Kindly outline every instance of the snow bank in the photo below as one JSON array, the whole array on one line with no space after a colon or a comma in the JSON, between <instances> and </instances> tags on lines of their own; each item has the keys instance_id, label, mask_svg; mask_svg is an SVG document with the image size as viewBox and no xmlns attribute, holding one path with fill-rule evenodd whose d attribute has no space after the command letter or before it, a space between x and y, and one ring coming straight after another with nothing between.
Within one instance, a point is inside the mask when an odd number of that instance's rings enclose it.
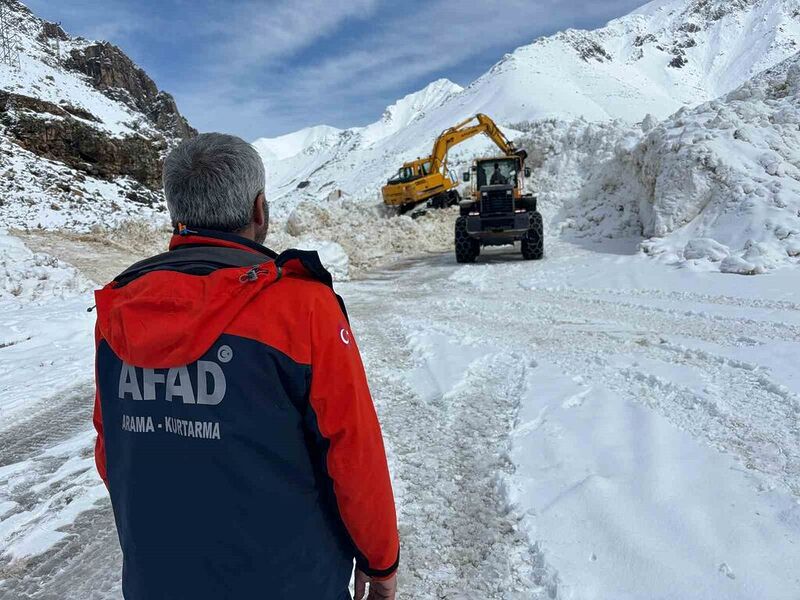
<instances>
[{"instance_id":1,"label":"snow bank","mask_svg":"<svg viewBox=\"0 0 800 600\"><path fill-rule=\"evenodd\" d=\"M276 250L294 247L319 250L323 264L339 279L346 279L348 275L358 274L369 268L401 256L416 255L432 252L446 251L452 247L453 226L456 210L429 210L414 220L409 215L396 216L379 204L367 204L347 198L343 198L323 204L307 201L301 202L291 213L285 222L275 222L266 242Z\"/></svg>"},{"instance_id":2,"label":"snow bank","mask_svg":"<svg viewBox=\"0 0 800 600\"><path fill-rule=\"evenodd\" d=\"M87 308L93 304L91 293L94 285L74 268L49 255L31 252L21 241L0 230L0 366L0 429L12 424L12 417L18 412L91 375L92 363L94 315L87 312Z\"/></svg>"},{"instance_id":3,"label":"snow bank","mask_svg":"<svg viewBox=\"0 0 800 600\"><path fill-rule=\"evenodd\" d=\"M63 263L56 258L45 254L34 253L27 249L21 241L0 230L0 302L27 303L33 300L51 301L55 298L74 297L91 289L91 283L73 267Z\"/></svg>"},{"instance_id":4,"label":"snow bank","mask_svg":"<svg viewBox=\"0 0 800 600\"><path fill-rule=\"evenodd\" d=\"M602 123L548 121L527 125L523 143L529 150L535 173L533 187L540 197L541 208L555 233L589 239L644 236L643 251L665 262L700 269L746 274L762 273L797 262L800 251L800 77L800 54L759 76L723 98L692 109L683 109L659 125L650 117L635 129L618 122Z\"/></svg>"},{"instance_id":5,"label":"snow bank","mask_svg":"<svg viewBox=\"0 0 800 600\"><path fill-rule=\"evenodd\" d=\"M800 54L754 79L722 99L705 104L692 111L681 111L653 130L634 151L633 159L641 170L641 180L648 193L642 206L643 233L653 239L644 245L645 251L672 261L691 260L699 238L712 239L719 243L717 255L729 248L729 255L719 263L722 271L740 273L761 273L788 264L796 264L800 250L800 60Z\"/></svg>"},{"instance_id":6,"label":"snow bank","mask_svg":"<svg viewBox=\"0 0 800 600\"><path fill-rule=\"evenodd\" d=\"M641 130L631 128L619 121L592 124L582 119L570 122L546 120L517 126L527 131L519 143L529 151L528 164L535 172L529 181L529 190L539 197L539 209L543 214L546 225L546 234L564 233L597 238L635 237L642 235L637 207L627 202L621 203L617 197L640 198L644 192L634 170L623 160L641 139Z\"/></svg>"}]
</instances>

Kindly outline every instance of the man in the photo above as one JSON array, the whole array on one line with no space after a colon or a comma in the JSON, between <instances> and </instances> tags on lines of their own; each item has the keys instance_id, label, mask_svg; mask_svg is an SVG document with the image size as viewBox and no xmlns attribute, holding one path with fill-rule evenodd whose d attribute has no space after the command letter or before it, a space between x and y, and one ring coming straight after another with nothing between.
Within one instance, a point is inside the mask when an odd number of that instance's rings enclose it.
<instances>
[{"instance_id":1,"label":"man","mask_svg":"<svg viewBox=\"0 0 800 600\"><path fill-rule=\"evenodd\" d=\"M237 137L206 133L179 145L165 160L163 179L166 201L176 230L168 252L133 265L97 294L95 428L97 469L109 489L123 556L123 594L127 600L279 599L349 600L348 586L356 559L355 591L360 600L369 584L369 598L395 598L399 546L394 502L381 434L357 346L343 306L315 252L291 250L278 255L263 246L268 226L264 166L254 148Z\"/></svg>"},{"instance_id":2,"label":"man","mask_svg":"<svg viewBox=\"0 0 800 600\"><path fill-rule=\"evenodd\" d=\"M508 182L507 178L503 175L501 171L498 163L494 163L494 167L493 172L490 179L490 185L506 185Z\"/></svg>"}]
</instances>

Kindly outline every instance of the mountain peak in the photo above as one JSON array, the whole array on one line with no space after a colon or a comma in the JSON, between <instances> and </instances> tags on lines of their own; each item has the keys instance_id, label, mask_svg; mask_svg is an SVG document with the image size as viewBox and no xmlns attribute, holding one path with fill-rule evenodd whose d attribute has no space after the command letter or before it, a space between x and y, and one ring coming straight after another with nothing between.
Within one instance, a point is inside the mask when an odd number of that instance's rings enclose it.
<instances>
[{"instance_id":1,"label":"mountain peak","mask_svg":"<svg viewBox=\"0 0 800 600\"><path fill-rule=\"evenodd\" d=\"M374 143L406 127L426 114L449 100L464 90L461 86L445 78L441 78L432 82L420 90L408 94L386 108L380 120L363 128L361 132L362 138L366 144Z\"/></svg>"},{"instance_id":2,"label":"mountain peak","mask_svg":"<svg viewBox=\"0 0 800 600\"><path fill-rule=\"evenodd\" d=\"M395 119L408 114L408 112L420 112L434 107L454 95L463 91L462 87L446 78L442 78L432 82L420 90L408 94L391 105L388 106L384 112L382 119L384 120Z\"/></svg>"},{"instance_id":3,"label":"mountain peak","mask_svg":"<svg viewBox=\"0 0 800 600\"><path fill-rule=\"evenodd\" d=\"M253 142L254 146L265 160L283 160L297 155L305 151L317 148L338 137L342 130L326 125L317 125L272 138L260 138Z\"/></svg>"}]
</instances>

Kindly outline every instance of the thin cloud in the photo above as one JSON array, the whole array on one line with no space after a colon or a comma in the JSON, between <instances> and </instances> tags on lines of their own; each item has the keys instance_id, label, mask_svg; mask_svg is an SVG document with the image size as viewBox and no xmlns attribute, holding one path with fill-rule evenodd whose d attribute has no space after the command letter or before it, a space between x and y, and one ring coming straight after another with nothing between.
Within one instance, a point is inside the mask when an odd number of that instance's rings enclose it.
<instances>
[{"instance_id":1,"label":"thin cloud","mask_svg":"<svg viewBox=\"0 0 800 600\"><path fill-rule=\"evenodd\" d=\"M574 25L601 22L629 11L640 3L635 0L621 0L610 3L513 0L500 3L467 3L457 0L440 0L428 3L413 11L413 20L406 14L378 22L358 43L313 62L296 66L288 76L277 68L267 66L267 76L282 83L263 89L252 85L252 94L261 97L261 103L248 98L247 104L263 119L269 115L270 130L281 130L280 124L287 124L291 128L331 121L337 125L363 124L361 110L366 100L384 98L384 105L394 99L389 93L405 88L405 93L409 92L408 84L445 73L452 68L494 50L497 59L518 45L531 42L536 36ZM288 50L279 40L272 54L266 54L268 59ZM349 124L335 121L348 113L352 116Z\"/></svg>"},{"instance_id":2,"label":"thin cloud","mask_svg":"<svg viewBox=\"0 0 800 600\"><path fill-rule=\"evenodd\" d=\"M69 2L57 3L47 0L23 0L30 10L42 18L79 24L79 28L69 33L92 40L106 40L119 45L130 47L138 45L139 36L144 32L155 30L159 27L160 19L159 15L150 11L141 11L124 0L106 0L102 10L97 10L96 0L73 0Z\"/></svg>"},{"instance_id":3,"label":"thin cloud","mask_svg":"<svg viewBox=\"0 0 800 600\"><path fill-rule=\"evenodd\" d=\"M237 3L233 9L230 21L219 27L219 32L229 37L224 46L225 61L233 61L237 71L244 67L264 64L293 54L336 30L350 19L365 19L371 17L378 5L378 0L349 0L345 2L332 2L328 0L286 0L267 4L260 1Z\"/></svg>"}]
</instances>

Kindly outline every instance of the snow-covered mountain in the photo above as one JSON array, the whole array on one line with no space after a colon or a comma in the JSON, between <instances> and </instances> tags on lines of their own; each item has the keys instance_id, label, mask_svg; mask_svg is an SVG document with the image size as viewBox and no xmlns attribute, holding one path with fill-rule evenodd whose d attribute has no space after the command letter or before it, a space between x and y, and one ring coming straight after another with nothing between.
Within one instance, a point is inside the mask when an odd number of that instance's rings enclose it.
<instances>
[{"instance_id":1,"label":"snow-covered mountain","mask_svg":"<svg viewBox=\"0 0 800 600\"><path fill-rule=\"evenodd\" d=\"M11 29L15 34L19 66L0 62L0 226L85 226L95 222L110 223L130 215L148 215L163 210L160 182L161 161L167 149L183 138L196 134L181 115L171 95L159 90L153 80L115 45L69 36L59 25L41 20L18 0L2 0Z\"/></svg>"},{"instance_id":2,"label":"snow-covered mountain","mask_svg":"<svg viewBox=\"0 0 800 600\"><path fill-rule=\"evenodd\" d=\"M661 120L684 106L693 106L725 94L763 70L778 63L800 50L800 0L656 0L596 31L569 30L522 47L509 54L464 90L442 79L389 107L381 120L366 127L340 131L327 128L321 140L316 127L280 138L258 140L268 170L271 196L280 212L296 205L301 199L318 198L337 188L349 194L372 199L384 180L405 160L426 154L438 132L477 112L485 112L507 127L523 121L552 117L566 120L579 117L598 122L616 118L635 124L651 113ZM451 156L454 166L487 146L481 139L459 148ZM272 149L291 147L291 157ZM308 136L309 144L296 144Z\"/></svg>"}]
</instances>

